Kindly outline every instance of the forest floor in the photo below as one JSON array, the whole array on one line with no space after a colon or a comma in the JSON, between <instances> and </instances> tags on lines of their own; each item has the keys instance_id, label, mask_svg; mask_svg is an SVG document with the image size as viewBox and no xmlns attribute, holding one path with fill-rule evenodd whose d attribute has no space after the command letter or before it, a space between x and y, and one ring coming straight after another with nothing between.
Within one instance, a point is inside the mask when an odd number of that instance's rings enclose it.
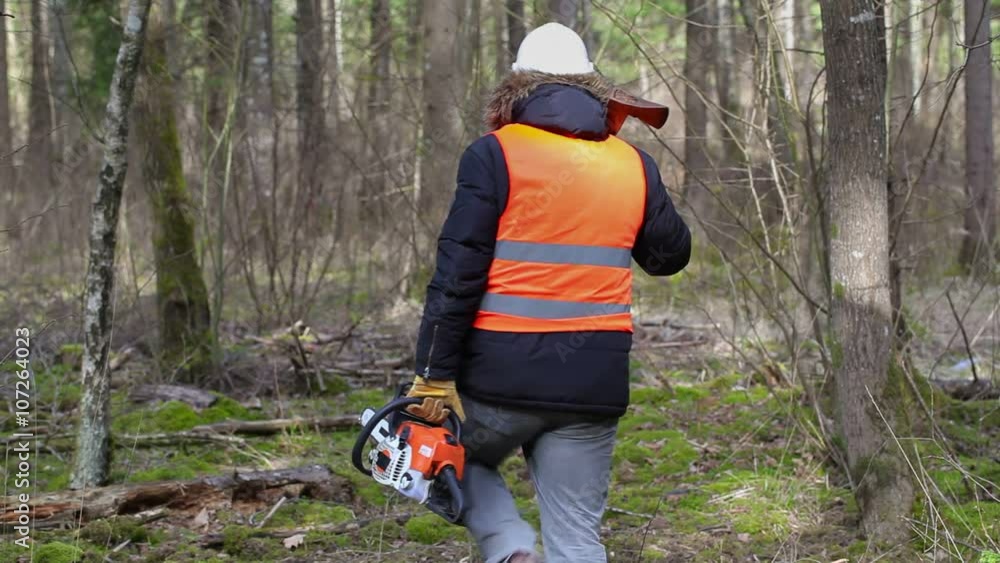
<instances>
[{"instance_id":1,"label":"forest floor","mask_svg":"<svg viewBox=\"0 0 1000 563\"><path fill-rule=\"evenodd\" d=\"M655 328L669 337L644 336L634 355L632 404L621 422L603 534L612 562L899 561L969 561L991 563L1000 543L1000 411L997 401L957 401L921 385L949 444L933 439L901 440L920 454L911 459L920 490L912 543L895 547L870 545L857 534L858 511L844 477L825 453L817 419L801 388L744 366L702 327ZM200 409L179 401L136 403L129 390L150 379L152 360L139 351L115 373L112 409L115 444L111 482L131 484L322 464L332 469L334 483L320 491L291 486L241 498L208 494L203 502L157 513L155 518L131 515L93 521L71 529L37 529L32 559L10 541L10 529L4 529L0 561L171 561L480 562L464 528L453 526L355 471L349 455L358 429L322 430L296 429L226 442L147 444L133 436L179 432L218 421L349 415L384 404L409 368L410 337L384 325L358 328L326 342L321 330L301 340L311 367L329 366L321 392L314 377L292 368L302 361L293 340L283 332L258 337L233 330L225 338L225 368L212 384L223 391L212 406ZM62 345L37 363L38 423L49 432L34 458L38 492L66 490L69 482L73 430L80 393L78 378L79 345ZM525 518L538 526L538 513L523 459L516 455L502 467ZM0 417L5 432L13 432L12 420ZM10 476L15 465L8 452L5 469Z\"/></svg>"}]
</instances>

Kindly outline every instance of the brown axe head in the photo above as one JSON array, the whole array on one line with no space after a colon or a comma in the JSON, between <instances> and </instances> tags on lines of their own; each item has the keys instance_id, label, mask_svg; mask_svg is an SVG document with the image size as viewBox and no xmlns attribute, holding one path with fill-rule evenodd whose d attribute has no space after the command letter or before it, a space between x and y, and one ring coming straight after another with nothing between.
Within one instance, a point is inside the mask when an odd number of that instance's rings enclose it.
<instances>
[{"instance_id":1,"label":"brown axe head","mask_svg":"<svg viewBox=\"0 0 1000 563\"><path fill-rule=\"evenodd\" d=\"M668 119L669 111L668 107L633 95L620 88L615 88L608 102L608 125L612 134L617 134L626 120L630 116L634 117L646 124L657 129L661 128Z\"/></svg>"}]
</instances>

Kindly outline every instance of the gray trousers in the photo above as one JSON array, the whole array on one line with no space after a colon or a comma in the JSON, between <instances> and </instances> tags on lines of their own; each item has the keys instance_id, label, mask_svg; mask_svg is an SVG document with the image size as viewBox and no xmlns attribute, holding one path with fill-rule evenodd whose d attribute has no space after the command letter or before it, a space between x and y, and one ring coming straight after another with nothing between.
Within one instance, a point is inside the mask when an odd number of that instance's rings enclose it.
<instances>
[{"instance_id":1,"label":"gray trousers","mask_svg":"<svg viewBox=\"0 0 1000 563\"><path fill-rule=\"evenodd\" d=\"M508 407L481 402L462 396L466 416L462 439L468 455L462 486L467 508L463 522L474 538L486 563L501 563L517 552L535 553L536 534L532 526L521 518L512 495L497 469L498 465L519 447L523 449L539 504L545 563L605 563L607 559L599 534L609 486L611 462L618 422L617 418Z\"/></svg>"}]
</instances>

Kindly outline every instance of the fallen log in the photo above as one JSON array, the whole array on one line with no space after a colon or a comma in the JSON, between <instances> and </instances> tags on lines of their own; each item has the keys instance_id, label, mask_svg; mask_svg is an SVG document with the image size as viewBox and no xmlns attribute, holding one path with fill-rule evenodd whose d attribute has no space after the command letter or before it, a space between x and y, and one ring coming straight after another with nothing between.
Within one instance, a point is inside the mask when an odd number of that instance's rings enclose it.
<instances>
[{"instance_id":1,"label":"fallen log","mask_svg":"<svg viewBox=\"0 0 1000 563\"><path fill-rule=\"evenodd\" d=\"M299 417L253 421L229 421L197 426L188 431L194 433L239 434L260 435L274 434L284 430L300 428L317 429L342 429L358 427L360 423L358 415L342 415L340 416L316 417Z\"/></svg>"},{"instance_id":2,"label":"fallen log","mask_svg":"<svg viewBox=\"0 0 1000 563\"><path fill-rule=\"evenodd\" d=\"M392 515L376 516L358 519L338 524L316 525L290 529L270 529L252 528L247 530L247 537L263 537L281 539L301 534L305 535L311 532L322 532L334 534L347 533L359 530L372 523L391 520L401 525L406 523L414 514L406 512ZM199 541L200 547L211 548L219 548L223 546L224 540L223 534L214 533L204 535Z\"/></svg>"},{"instance_id":3,"label":"fallen log","mask_svg":"<svg viewBox=\"0 0 1000 563\"><path fill-rule=\"evenodd\" d=\"M153 384L147 384L134 387L129 395L129 399L134 402L171 401L177 401L184 402L198 409L207 408L217 402L218 396L197 388L177 385Z\"/></svg>"},{"instance_id":4,"label":"fallen log","mask_svg":"<svg viewBox=\"0 0 1000 563\"><path fill-rule=\"evenodd\" d=\"M218 502L223 497L248 499L265 490L299 484L310 486L329 486L334 480L343 479L335 475L324 464L269 471L251 471L206 477L185 481L166 481L147 483L115 485L77 491L73 490L43 494L33 498L28 504L28 513L37 528L75 526L82 522L118 515L130 515L157 508L186 509ZM0 524L17 522L22 513L14 512L22 505L15 497L6 497L0 509ZM0 525L0 530L8 530L9 526Z\"/></svg>"}]
</instances>

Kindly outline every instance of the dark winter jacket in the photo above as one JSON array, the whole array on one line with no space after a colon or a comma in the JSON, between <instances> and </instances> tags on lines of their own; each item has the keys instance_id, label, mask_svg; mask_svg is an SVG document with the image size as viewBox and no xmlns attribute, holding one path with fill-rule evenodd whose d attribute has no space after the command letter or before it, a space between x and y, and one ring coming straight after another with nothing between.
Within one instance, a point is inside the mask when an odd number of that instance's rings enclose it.
<instances>
[{"instance_id":1,"label":"dark winter jacket","mask_svg":"<svg viewBox=\"0 0 1000 563\"><path fill-rule=\"evenodd\" d=\"M460 160L455 197L438 241L436 271L430 281L416 349L416 374L431 378L456 379L460 392L487 402L621 416L628 406L631 333L610 331L535 333L496 332L471 328L486 288L500 216L505 208L509 190L507 166L498 140L490 133L471 143ZM611 86L597 75L558 77L536 73L515 73L497 88L487 108L487 122L493 130L509 123L520 123L579 138L598 140L607 138L606 103ZM671 202L653 158L637 148L643 164L647 187L645 217L631 254L636 263L651 276L667 276L681 271L689 262L691 243L689 230Z\"/></svg>"}]
</instances>

